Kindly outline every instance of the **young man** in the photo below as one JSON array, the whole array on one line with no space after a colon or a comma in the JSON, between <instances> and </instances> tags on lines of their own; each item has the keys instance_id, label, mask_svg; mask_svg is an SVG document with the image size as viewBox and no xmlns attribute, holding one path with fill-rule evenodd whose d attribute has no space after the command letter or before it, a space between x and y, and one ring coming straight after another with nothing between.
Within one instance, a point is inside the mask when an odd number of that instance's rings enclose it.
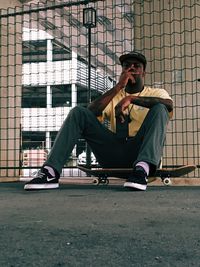
<instances>
[{"instance_id":1,"label":"young man","mask_svg":"<svg viewBox=\"0 0 200 267\"><path fill-rule=\"evenodd\" d=\"M124 187L136 190L146 190L148 178L149 174L153 173L159 165L165 140L167 125L173 109L173 101L167 92L163 89L152 88L144 86L145 71L147 62L145 56L138 52L134 51L120 56L119 60L122 66L122 72L118 83L111 89L95 100L86 108L78 106L72 109L63 124L58 134L53 147L46 162L38 173L37 177L24 185L25 190L59 188L59 178L63 167L79 138L85 138L96 157L98 162L103 167L122 168L133 167L133 172L124 184ZM105 119L109 120L111 129L107 129L100 121Z\"/></svg>"}]
</instances>

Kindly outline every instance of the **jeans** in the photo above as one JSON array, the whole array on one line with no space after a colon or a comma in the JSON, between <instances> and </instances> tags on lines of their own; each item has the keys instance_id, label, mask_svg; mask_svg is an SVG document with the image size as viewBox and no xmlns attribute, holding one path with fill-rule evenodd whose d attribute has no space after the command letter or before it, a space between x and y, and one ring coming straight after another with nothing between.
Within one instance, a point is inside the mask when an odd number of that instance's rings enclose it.
<instances>
[{"instance_id":1,"label":"jeans","mask_svg":"<svg viewBox=\"0 0 200 267\"><path fill-rule=\"evenodd\" d=\"M79 138L84 138L89 145L101 167L126 168L133 167L137 162L142 161L148 162L154 171L155 171L159 164L161 159L166 135L167 125L169 121L169 114L164 104L155 104L149 111L145 119L136 136L122 140L117 137L117 135L108 129L101 123L98 120L95 116L89 109L79 106L72 109L67 117L58 133L55 141L47 160L44 165L48 165L54 167L60 174L63 167L66 162Z\"/></svg>"}]
</instances>

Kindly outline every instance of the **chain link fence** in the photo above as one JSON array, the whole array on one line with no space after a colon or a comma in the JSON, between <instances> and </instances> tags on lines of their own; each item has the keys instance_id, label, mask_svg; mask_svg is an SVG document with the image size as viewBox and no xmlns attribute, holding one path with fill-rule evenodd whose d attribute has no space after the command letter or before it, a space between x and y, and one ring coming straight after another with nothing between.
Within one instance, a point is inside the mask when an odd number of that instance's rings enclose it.
<instances>
[{"instance_id":1,"label":"chain link fence","mask_svg":"<svg viewBox=\"0 0 200 267\"><path fill-rule=\"evenodd\" d=\"M89 88L92 100L116 84L122 68L119 63L119 55L136 49L145 54L148 60L145 83L153 87L165 88L174 100L174 115L169 124L166 143L163 158L163 165L172 167L187 164L195 164L200 167L200 94L199 89L200 67L200 2L196 0L176 0L172 1L158 0L140 0L76 1L49 1L43 0L38 3L32 3L11 9L1 10L0 17L0 49L1 59L0 70L1 74L0 81L0 177L29 176L31 172L41 166L48 155L60 126L72 107L79 105L87 106ZM79 175L76 169L77 162L83 163L85 159L85 141L80 139L66 165L65 176ZM95 26L89 30L83 23L83 10L88 7L96 10L96 21ZM200 177L198 167L192 177ZM96 164L95 157L91 161ZM88 74L91 78L88 83ZM89 54L89 44L91 50Z\"/></svg>"}]
</instances>

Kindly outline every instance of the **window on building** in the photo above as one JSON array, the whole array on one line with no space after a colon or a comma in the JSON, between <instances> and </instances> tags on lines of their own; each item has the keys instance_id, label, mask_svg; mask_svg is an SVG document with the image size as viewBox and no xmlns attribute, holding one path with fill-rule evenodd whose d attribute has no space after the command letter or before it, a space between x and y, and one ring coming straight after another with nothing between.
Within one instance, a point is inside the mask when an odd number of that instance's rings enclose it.
<instances>
[{"instance_id":1,"label":"window on building","mask_svg":"<svg viewBox=\"0 0 200 267\"><path fill-rule=\"evenodd\" d=\"M24 86L22 89L22 108L45 108L47 104L46 97L46 87L44 86L34 86L36 87L28 86Z\"/></svg>"},{"instance_id":2,"label":"window on building","mask_svg":"<svg viewBox=\"0 0 200 267\"><path fill-rule=\"evenodd\" d=\"M36 41L23 41L22 50L22 59L23 63L38 62L45 62L47 59L47 40L38 40Z\"/></svg>"},{"instance_id":3,"label":"window on building","mask_svg":"<svg viewBox=\"0 0 200 267\"><path fill-rule=\"evenodd\" d=\"M77 105L83 106L86 107L87 105L87 92L86 88L85 88L78 86L77 89L77 93L78 91L77 96Z\"/></svg>"},{"instance_id":4,"label":"window on building","mask_svg":"<svg viewBox=\"0 0 200 267\"><path fill-rule=\"evenodd\" d=\"M72 59L72 55L71 50L59 42L58 42L54 40L53 43L53 61L67 60L71 60Z\"/></svg>"},{"instance_id":5,"label":"window on building","mask_svg":"<svg viewBox=\"0 0 200 267\"><path fill-rule=\"evenodd\" d=\"M23 131L22 134L22 148L23 150L30 149L45 149L45 147L46 133L44 132L27 131Z\"/></svg>"},{"instance_id":6,"label":"window on building","mask_svg":"<svg viewBox=\"0 0 200 267\"><path fill-rule=\"evenodd\" d=\"M84 58L79 55L77 56L77 60L87 65L88 65L88 61Z\"/></svg>"},{"instance_id":7,"label":"window on building","mask_svg":"<svg viewBox=\"0 0 200 267\"><path fill-rule=\"evenodd\" d=\"M77 86L77 92L78 90L77 99L77 103L78 105L86 107L88 104L88 93L87 88L79 86ZM91 101L92 101L102 94L102 93L96 90L91 90Z\"/></svg>"},{"instance_id":8,"label":"window on building","mask_svg":"<svg viewBox=\"0 0 200 267\"><path fill-rule=\"evenodd\" d=\"M52 107L62 107L66 106L67 107L71 107L71 89L71 85L64 84L62 85L55 85L51 86L52 94Z\"/></svg>"}]
</instances>

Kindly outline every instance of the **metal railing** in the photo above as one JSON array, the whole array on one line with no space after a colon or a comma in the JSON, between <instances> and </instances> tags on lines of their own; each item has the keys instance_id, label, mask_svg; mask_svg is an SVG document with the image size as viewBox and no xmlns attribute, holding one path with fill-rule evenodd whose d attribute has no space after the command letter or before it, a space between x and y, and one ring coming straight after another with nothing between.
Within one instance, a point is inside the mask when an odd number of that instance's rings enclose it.
<instances>
[{"instance_id":1,"label":"metal railing","mask_svg":"<svg viewBox=\"0 0 200 267\"><path fill-rule=\"evenodd\" d=\"M51 108L51 86L69 83L71 87L71 106L76 106L78 96L82 101L88 98L84 95L88 84L87 78L88 72L88 33L83 24L83 8L92 6L97 12L97 22L96 27L91 29L91 65L92 69L91 82L91 89L100 93L112 87L119 77L121 71L121 67L118 60L120 55L135 49L144 53L148 60L145 84L154 87L164 87L174 99L174 115L169 124L163 159L163 166L180 166L186 164L195 164L200 167L200 92L199 87L200 69L199 65L200 51L200 30L199 25L200 15L200 2L195 0L175 1L156 0L150 1L121 0L95 1L71 1L63 3L43 0L38 3L1 11L0 16L1 27L0 32L0 53L1 57L0 68L1 73L0 84L0 177L9 177L18 176L23 166L23 139L23 131L38 131L46 131L46 144L52 142L49 138L51 129L57 131L70 107ZM22 90L23 85L30 86L46 86L48 107L44 108L36 108L38 112L30 114L32 109L21 108ZM61 51L67 53L72 60L54 61L52 47L56 45L57 54L61 43ZM48 41L47 54L40 63L41 56L37 46L37 40L50 40L52 44ZM28 62L28 56L26 56L26 63L22 63L24 50L23 41L26 41L26 55L33 53L35 56ZM199 168L192 174L195 178L200 176L200 171ZM25 28L29 35L23 40ZM74 72L78 73L74 80ZM43 126L40 125L41 117ZM55 112L59 109L59 115ZM68 70L66 78L66 67ZM34 63L30 61L34 58Z\"/></svg>"}]
</instances>

